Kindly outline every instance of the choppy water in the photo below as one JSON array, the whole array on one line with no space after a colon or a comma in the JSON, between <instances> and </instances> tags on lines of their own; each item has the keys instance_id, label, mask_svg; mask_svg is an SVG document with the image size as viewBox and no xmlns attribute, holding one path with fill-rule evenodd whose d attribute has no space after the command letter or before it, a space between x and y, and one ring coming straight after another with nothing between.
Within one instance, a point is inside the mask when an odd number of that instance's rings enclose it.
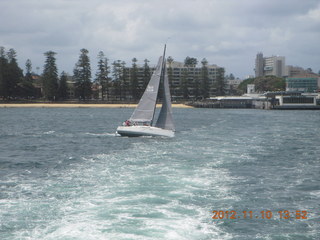
<instances>
[{"instance_id":1,"label":"choppy water","mask_svg":"<svg viewBox=\"0 0 320 240\"><path fill-rule=\"evenodd\" d=\"M123 138L114 136L115 128L132 113L132 109L75 108L71 109L23 108L9 109L0 109L0 239L5 240L39 239L43 240L154 239L320 239L320 133L320 111L280 111L193 109L173 109L177 131L174 139L154 138ZM292 212L298 210L307 211L307 219L280 219L279 213L282 209ZM214 210L221 211L234 210L237 214L237 219L212 219ZM260 212L268 210L274 215L268 219L261 219ZM244 219L242 211L252 211L253 217Z\"/></svg>"}]
</instances>

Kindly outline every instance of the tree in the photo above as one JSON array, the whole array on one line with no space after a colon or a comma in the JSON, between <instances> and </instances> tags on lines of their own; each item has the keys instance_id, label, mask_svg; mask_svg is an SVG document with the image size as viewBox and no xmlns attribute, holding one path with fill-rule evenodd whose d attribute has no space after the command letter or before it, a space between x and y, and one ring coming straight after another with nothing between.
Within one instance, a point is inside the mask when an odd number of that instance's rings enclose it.
<instances>
[{"instance_id":1,"label":"tree","mask_svg":"<svg viewBox=\"0 0 320 240\"><path fill-rule=\"evenodd\" d=\"M216 94L216 95L220 96L224 96L225 94L226 89L226 85L224 77L224 69L222 68L218 68L217 71L217 76L215 84Z\"/></svg>"},{"instance_id":2,"label":"tree","mask_svg":"<svg viewBox=\"0 0 320 240\"><path fill-rule=\"evenodd\" d=\"M238 90L242 92L242 93L246 93L248 84L253 84L255 85L255 89L257 92L276 91L285 91L285 79L274 76L261 76L263 77L250 78L243 81L242 81L238 87Z\"/></svg>"},{"instance_id":3,"label":"tree","mask_svg":"<svg viewBox=\"0 0 320 240\"><path fill-rule=\"evenodd\" d=\"M183 99L188 99L189 97L188 80L188 69L184 69L183 72L182 78L180 84L180 94L182 95Z\"/></svg>"},{"instance_id":4,"label":"tree","mask_svg":"<svg viewBox=\"0 0 320 240\"><path fill-rule=\"evenodd\" d=\"M129 74L129 70L130 69L126 68L126 63L125 61L121 61L121 70L120 68L121 72L120 77L122 92L123 90L123 98L126 99L129 94L129 83L127 77Z\"/></svg>"},{"instance_id":5,"label":"tree","mask_svg":"<svg viewBox=\"0 0 320 240\"><path fill-rule=\"evenodd\" d=\"M22 69L20 69L17 63L16 56L16 51L13 49L9 49L9 50L7 54L8 61L7 70L7 79L5 79L6 83L7 91L7 98L17 97L19 94L19 88L18 84L22 81L23 77L23 73Z\"/></svg>"},{"instance_id":6,"label":"tree","mask_svg":"<svg viewBox=\"0 0 320 240\"><path fill-rule=\"evenodd\" d=\"M137 100L139 97L138 75L137 60L138 59L134 58L132 60L132 66L130 74L131 86L130 85L131 94L134 100Z\"/></svg>"},{"instance_id":7,"label":"tree","mask_svg":"<svg viewBox=\"0 0 320 240\"><path fill-rule=\"evenodd\" d=\"M86 49L81 49L79 59L75 66L74 71L74 76L76 83L76 96L83 100L85 100L91 97L91 84L92 86L91 79L91 71L90 60L88 55L89 51Z\"/></svg>"},{"instance_id":8,"label":"tree","mask_svg":"<svg viewBox=\"0 0 320 240\"><path fill-rule=\"evenodd\" d=\"M192 58L188 56L187 56L184 62L184 65L187 67L195 67L197 65L198 61L196 58Z\"/></svg>"},{"instance_id":9,"label":"tree","mask_svg":"<svg viewBox=\"0 0 320 240\"><path fill-rule=\"evenodd\" d=\"M208 70L207 66L208 62L205 58L201 61L202 66L201 70L201 74L200 91L201 95L203 99L205 99L209 97L209 81Z\"/></svg>"},{"instance_id":10,"label":"tree","mask_svg":"<svg viewBox=\"0 0 320 240\"><path fill-rule=\"evenodd\" d=\"M195 76L194 80L193 81L193 93L194 97L196 100L200 97L201 93L200 92L200 82L198 76Z\"/></svg>"},{"instance_id":11,"label":"tree","mask_svg":"<svg viewBox=\"0 0 320 240\"><path fill-rule=\"evenodd\" d=\"M120 98L118 99L122 100L126 98L128 88L127 87L127 83L125 75L126 74L125 63L124 61L118 60L116 61L114 61L112 65L113 66L112 73L113 79L113 83L115 90L115 94Z\"/></svg>"},{"instance_id":12,"label":"tree","mask_svg":"<svg viewBox=\"0 0 320 240\"><path fill-rule=\"evenodd\" d=\"M29 74L31 74L32 70L32 63L30 59L27 59L26 64L25 62L26 71L26 75Z\"/></svg>"},{"instance_id":13,"label":"tree","mask_svg":"<svg viewBox=\"0 0 320 240\"><path fill-rule=\"evenodd\" d=\"M256 78L249 78L244 80L239 84L238 89L242 94L247 92L247 85L249 84L253 84L253 83L255 79Z\"/></svg>"},{"instance_id":14,"label":"tree","mask_svg":"<svg viewBox=\"0 0 320 240\"><path fill-rule=\"evenodd\" d=\"M26 63L25 64L26 69L26 73L23 79L19 85L19 96L23 97L24 98L29 98L38 97L36 89L33 84L32 71L32 64L30 59L27 59Z\"/></svg>"},{"instance_id":15,"label":"tree","mask_svg":"<svg viewBox=\"0 0 320 240\"><path fill-rule=\"evenodd\" d=\"M8 61L5 54L5 49L4 47L0 47L0 98L7 98L7 86L8 72L7 74L8 66Z\"/></svg>"},{"instance_id":16,"label":"tree","mask_svg":"<svg viewBox=\"0 0 320 240\"><path fill-rule=\"evenodd\" d=\"M168 77L170 88L171 97L172 96L176 94L174 94L175 92L175 87L173 85L173 73L172 64L174 60L170 55L167 59L167 61L169 64L167 71L168 73Z\"/></svg>"},{"instance_id":17,"label":"tree","mask_svg":"<svg viewBox=\"0 0 320 240\"><path fill-rule=\"evenodd\" d=\"M98 67L96 75L96 83L97 81L100 85L101 87L102 99L103 101L105 97L105 93L107 96L107 100L109 100L109 73L110 73L108 64L108 60L105 56L103 52L104 51L100 51L98 55Z\"/></svg>"},{"instance_id":18,"label":"tree","mask_svg":"<svg viewBox=\"0 0 320 240\"><path fill-rule=\"evenodd\" d=\"M62 72L60 77L58 90L58 94L60 99L64 100L68 98L68 93L67 78L67 74L64 72Z\"/></svg>"},{"instance_id":19,"label":"tree","mask_svg":"<svg viewBox=\"0 0 320 240\"><path fill-rule=\"evenodd\" d=\"M276 91L285 91L285 79L274 76L265 76L263 77L259 77L254 79L253 84L255 84L255 89L257 92Z\"/></svg>"},{"instance_id":20,"label":"tree","mask_svg":"<svg viewBox=\"0 0 320 240\"><path fill-rule=\"evenodd\" d=\"M139 94L139 99L142 96L143 92L146 88L151 77L151 73L149 65L148 66L149 60L147 59L144 60L143 77L143 85L141 90Z\"/></svg>"},{"instance_id":21,"label":"tree","mask_svg":"<svg viewBox=\"0 0 320 240\"><path fill-rule=\"evenodd\" d=\"M42 75L44 95L46 99L51 100L55 100L58 96L58 72L56 64L56 60L55 57L56 53L52 51L49 51L44 53L46 57L43 74Z\"/></svg>"}]
</instances>

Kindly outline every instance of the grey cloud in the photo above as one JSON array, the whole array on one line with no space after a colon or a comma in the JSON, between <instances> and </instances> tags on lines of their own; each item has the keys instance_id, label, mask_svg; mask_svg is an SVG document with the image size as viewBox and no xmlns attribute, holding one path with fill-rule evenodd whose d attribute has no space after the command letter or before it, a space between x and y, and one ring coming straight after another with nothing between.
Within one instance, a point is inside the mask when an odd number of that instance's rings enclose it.
<instances>
[{"instance_id":1,"label":"grey cloud","mask_svg":"<svg viewBox=\"0 0 320 240\"><path fill-rule=\"evenodd\" d=\"M92 65L95 65L96 55L100 49L112 60L120 59L130 63L133 57L137 57L141 63L146 57L153 63L161 53L162 46L169 36L168 54L178 61L183 61L186 56L193 56L201 59L205 57L210 62L226 67L226 72L232 72L240 77L253 73L253 63L256 52L263 51L266 55L277 54L287 56L287 62L292 62L296 65L308 65L316 69L320 56L307 57L309 53L316 52L319 37L320 19L320 6L318 0L301 1L297 0L241 0L230 0L226 1L214 0L206 0L196 1L190 0L180 1L176 0L150 1L139 0L135 1L124 0L118 1L104 0L68 0L44 1L0 0L0 8L4 10L0 17L0 21L7 23L0 26L0 46L15 48L23 61L27 58L36 61L35 65L43 65L43 51L53 50L57 52L57 59L60 66L59 70L71 72L79 53L79 49L86 48L90 51Z\"/></svg>"}]
</instances>

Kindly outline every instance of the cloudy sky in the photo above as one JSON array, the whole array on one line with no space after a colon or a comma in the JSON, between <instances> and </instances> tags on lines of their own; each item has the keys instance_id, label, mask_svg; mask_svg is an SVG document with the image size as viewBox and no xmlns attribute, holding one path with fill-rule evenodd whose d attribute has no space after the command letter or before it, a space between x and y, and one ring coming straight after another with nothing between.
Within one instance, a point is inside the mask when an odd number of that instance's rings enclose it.
<instances>
[{"instance_id":1,"label":"cloudy sky","mask_svg":"<svg viewBox=\"0 0 320 240\"><path fill-rule=\"evenodd\" d=\"M154 65L157 59L162 53L164 43L168 40L167 54L173 57L177 61L182 61L188 56L197 58L199 62L205 57L210 63L225 67L227 74L233 73L237 77L243 78L253 73L255 56L259 52L263 52L264 56L280 55L285 56L287 65L296 65L306 68L310 67L317 73L320 69L320 0L157 0L0 0L0 45L8 49L13 48L17 51L20 68L25 68L25 61L29 58L32 62L34 72L42 72L45 59L43 53L50 50L55 51L59 72L65 71L71 73L79 57L80 48L88 48L93 72L95 72L98 52L102 50L111 62L120 59L131 65L131 58L136 57L141 65L146 58L150 60L150 65Z\"/></svg>"}]
</instances>

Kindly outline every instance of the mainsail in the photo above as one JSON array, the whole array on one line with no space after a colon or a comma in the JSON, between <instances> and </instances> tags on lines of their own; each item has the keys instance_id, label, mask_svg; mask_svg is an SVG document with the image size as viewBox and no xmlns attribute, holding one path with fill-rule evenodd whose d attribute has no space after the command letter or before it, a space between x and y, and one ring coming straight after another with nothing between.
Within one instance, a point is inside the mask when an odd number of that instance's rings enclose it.
<instances>
[{"instance_id":1,"label":"mainsail","mask_svg":"<svg viewBox=\"0 0 320 240\"><path fill-rule=\"evenodd\" d=\"M160 80L162 69L162 65L163 57L160 57L157 65L155 70L145 91L139 102L139 103L129 120L135 122L152 122L153 119L158 92Z\"/></svg>"},{"instance_id":2,"label":"mainsail","mask_svg":"<svg viewBox=\"0 0 320 240\"><path fill-rule=\"evenodd\" d=\"M163 86L163 99L162 106L157 122L155 126L161 128L175 131L172 115L171 99L169 86L168 77L166 65L164 65L164 69Z\"/></svg>"}]
</instances>

